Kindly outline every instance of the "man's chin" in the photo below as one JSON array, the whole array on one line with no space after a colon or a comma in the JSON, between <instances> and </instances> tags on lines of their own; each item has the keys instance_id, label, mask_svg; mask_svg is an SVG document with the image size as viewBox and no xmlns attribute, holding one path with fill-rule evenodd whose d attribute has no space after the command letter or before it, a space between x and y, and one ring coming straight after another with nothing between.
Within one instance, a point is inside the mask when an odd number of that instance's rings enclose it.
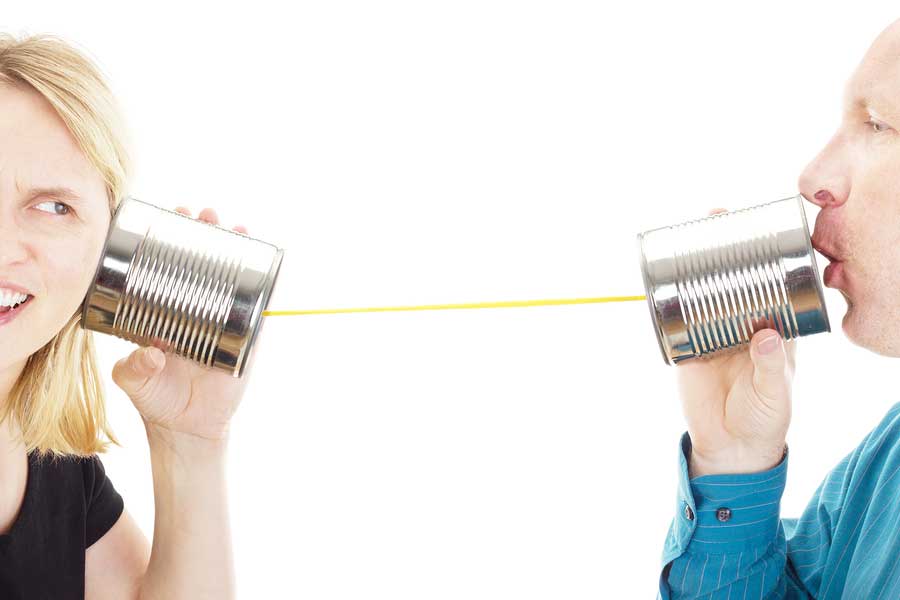
<instances>
[{"instance_id":1,"label":"man's chin","mask_svg":"<svg viewBox=\"0 0 900 600\"><path fill-rule=\"evenodd\" d=\"M842 290L839 290L839 291L846 302L848 311L852 309L853 307L853 300L847 293Z\"/></svg>"},{"instance_id":2,"label":"man's chin","mask_svg":"<svg viewBox=\"0 0 900 600\"><path fill-rule=\"evenodd\" d=\"M850 298L846 298L848 303L848 308L842 319L841 328L846 337L851 343L881 356L900 358L900 338L891 332L900 331L900 323L887 323L882 319L867 317L862 314L859 306L855 306Z\"/></svg>"}]
</instances>

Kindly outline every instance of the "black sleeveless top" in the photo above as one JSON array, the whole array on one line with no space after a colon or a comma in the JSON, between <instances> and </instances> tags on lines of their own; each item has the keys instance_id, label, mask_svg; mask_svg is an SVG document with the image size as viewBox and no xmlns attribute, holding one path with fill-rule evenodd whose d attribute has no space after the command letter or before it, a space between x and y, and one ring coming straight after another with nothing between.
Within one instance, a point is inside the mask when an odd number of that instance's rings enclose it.
<instances>
[{"instance_id":1,"label":"black sleeveless top","mask_svg":"<svg viewBox=\"0 0 900 600\"><path fill-rule=\"evenodd\" d=\"M84 600L85 550L104 535L115 523L123 511L123 500L106 475L103 465L96 454L88 458L71 456L38 458L34 451L28 455L28 474L24 499L18 515L8 534L0 535L0 597L4 600Z\"/></svg>"}]
</instances>

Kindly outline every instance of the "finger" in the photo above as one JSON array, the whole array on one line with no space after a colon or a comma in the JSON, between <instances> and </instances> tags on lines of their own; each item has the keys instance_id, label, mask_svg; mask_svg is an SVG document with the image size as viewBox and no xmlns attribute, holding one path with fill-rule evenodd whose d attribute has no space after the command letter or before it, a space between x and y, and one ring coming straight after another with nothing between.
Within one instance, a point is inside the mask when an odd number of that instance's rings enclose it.
<instances>
[{"instance_id":1,"label":"finger","mask_svg":"<svg viewBox=\"0 0 900 600\"><path fill-rule=\"evenodd\" d=\"M792 339L784 342L784 345L788 364L792 372L795 372L796 365L797 339Z\"/></svg>"},{"instance_id":2,"label":"finger","mask_svg":"<svg viewBox=\"0 0 900 600\"><path fill-rule=\"evenodd\" d=\"M139 348L115 363L112 373L112 380L131 397L138 395L153 376L164 367L166 360L165 355L160 349L148 346Z\"/></svg>"},{"instance_id":3,"label":"finger","mask_svg":"<svg viewBox=\"0 0 900 600\"><path fill-rule=\"evenodd\" d=\"M198 220L217 225L219 222L219 218L217 214L214 209L210 208L205 208L198 214Z\"/></svg>"},{"instance_id":4,"label":"finger","mask_svg":"<svg viewBox=\"0 0 900 600\"><path fill-rule=\"evenodd\" d=\"M189 217L191 216L191 211L187 207L179 206L175 208L175 212L185 215Z\"/></svg>"},{"instance_id":5,"label":"finger","mask_svg":"<svg viewBox=\"0 0 900 600\"><path fill-rule=\"evenodd\" d=\"M247 228L241 225L236 225L238 226L233 227L233 230L239 232L239 233L248 234Z\"/></svg>"},{"instance_id":6,"label":"finger","mask_svg":"<svg viewBox=\"0 0 900 600\"><path fill-rule=\"evenodd\" d=\"M751 358L754 365L753 382L754 390L765 400L781 405L788 400L790 388L786 375L787 358L782 337L775 329L765 329L755 333L751 340ZM767 353L763 351L762 343L770 340L774 342Z\"/></svg>"},{"instance_id":7,"label":"finger","mask_svg":"<svg viewBox=\"0 0 900 600\"><path fill-rule=\"evenodd\" d=\"M726 213L728 212L728 210L724 208L714 208L710 210L709 215L710 216L717 214Z\"/></svg>"}]
</instances>

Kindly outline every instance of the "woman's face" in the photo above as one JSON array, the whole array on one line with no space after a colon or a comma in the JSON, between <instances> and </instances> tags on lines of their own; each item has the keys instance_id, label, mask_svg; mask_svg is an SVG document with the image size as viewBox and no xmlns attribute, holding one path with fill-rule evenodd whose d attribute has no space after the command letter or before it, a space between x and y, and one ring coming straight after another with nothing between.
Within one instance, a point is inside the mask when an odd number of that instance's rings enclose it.
<instances>
[{"instance_id":1,"label":"woman's face","mask_svg":"<svg viewBox=\"0 0 900 600\"><path fill-rule=\"evenodd\" d=\"M29 88L0 83L0 281L7 281L25 288L33 297L13 320L0 326L0 401L18 376L27 358L53 338L76 311L84 298L100 257L110 222L109 208L103 180L81 151L64 124L46 100ZM75 197L62 197L40 189L69 188Z\"/></svg>"},{"instance_id":2,"label":"woman's face","mask_svg":"<svg viewBox=\"0 0 900 600\"><path fill-rule=\"evenodd\" d=\"M838 268L831 267L827 285L841 291L849 306L842 327L849 340L882 355L900 357L900 304L897 299L900 288L900 140L900 20L885 30L875 41L846 85L842 122L830 141L804 170L799 181L800 192L808 199L821 207L813 235L813 243L842 262Z\"/></svg>"}]
</instances>

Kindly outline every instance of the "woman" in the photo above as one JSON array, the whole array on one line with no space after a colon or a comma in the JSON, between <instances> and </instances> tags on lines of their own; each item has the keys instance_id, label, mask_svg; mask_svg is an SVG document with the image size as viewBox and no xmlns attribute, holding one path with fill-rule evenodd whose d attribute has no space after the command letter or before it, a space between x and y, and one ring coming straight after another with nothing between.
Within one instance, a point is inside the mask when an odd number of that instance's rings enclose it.
<instances>
[{"instance_id":1,"label":"woman","mask_svg":"<svg viewBox=\"0 0 900 600\"><path fill-rule=\"evenodd\" d=\"M41 35L20 39L0 33L0 349L0 599L227 598L235 596L224 470L229 421L240 401L248 376L236 379L152 347L141 347L115 363L111 379L130 397L143 419L149 442L155 498L155 521L152 548L129 514L97 456L117 441L106 422L103 391L91 333L80 328L81 306L99 260L112 215L126 191L130 165L123 122L114 99L95 65L79 50L55 36ZM214 210L204 208L198 219L218 224Z\"/></svg>"}]
</instances>

